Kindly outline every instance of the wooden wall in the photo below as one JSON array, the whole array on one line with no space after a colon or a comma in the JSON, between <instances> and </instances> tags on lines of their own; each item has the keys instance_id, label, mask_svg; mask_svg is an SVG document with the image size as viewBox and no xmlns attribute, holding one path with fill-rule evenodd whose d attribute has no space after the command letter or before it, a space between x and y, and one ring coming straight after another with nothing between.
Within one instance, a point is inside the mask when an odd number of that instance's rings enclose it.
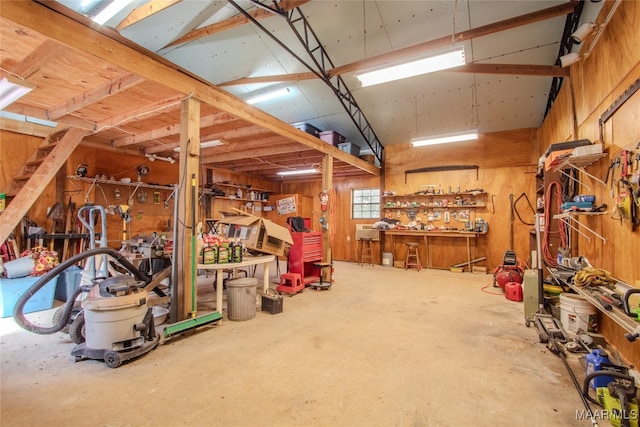
<instances>
[{"instance_id":1,"label":"wooden wall","mask_svg":"<svg viewBox=\"0 0 640 427\"><path fill-rule=\"evenodd\" d=\"M489 271L501 264L506 250L513 249L520 260L530 262L530 230L534 227L522 223L517 217L512 221L510 194L515 201L524 194L535 207L535 173L537 161L536 131L531 128L512 131L480 135L477 141L423 147L412 147L409 143L385 147L385 190L405 195L426 189L425 185L439 185L447 192L450 185L453 190L459 185L461 190L482 188L486 193L486 207L472 210L471 217L481 218L489 223L489 233L476 239L474 257L486 256L488 261L476 264L486 266ZM461 241L443 238L430 243L433 265L442 268L447 268L451 265L466 260L466 249ZM448 165L478 165L478 170L460 170L404 174L408 170ZM524 196L515 206L525 222L533 223L535 217ZM400 219L403 224L409 220L403 214ZM511 247L512 224L514 247ZM405 255L398 247L398 256ZM390 252L388 241L385 249Z\"/></svg>"},{"instance_id":2,"label":"wooden wall","mask_svg":"<svg viewBox=\"0 0 640 427\"><path fill-rule=\"evenodd\" d=\"M588 139L594 142L602 142L608 153L607 157L586 168L589 173L604 179L609 163L623 148L632 149L640 140L640 91L636 93L627 100L604 125L604 139L599 138L599 117L640 78L640 2L622 1L592 52L571 67L571 78L565 80L560 93L538 133L542 153L551 143L580 139ZM632 232L630 222L613 220L611 210L616 204L615 197L611 197L611 185L605 186L583 175L581 179L592 189L582 188L582 194L595 194L597 203L606 203L610 209L606 215L582 221L607 239L605 243L594 237L576 236L578 255L586 256L593 265L608 270L616 277L632 285L640 286L640 228ZM601 316L600 328L607 338L630 360L637 366L640 361L639 343L630 343L623 337L624 331L605 316Z\"/></svg>"}]
</instances>

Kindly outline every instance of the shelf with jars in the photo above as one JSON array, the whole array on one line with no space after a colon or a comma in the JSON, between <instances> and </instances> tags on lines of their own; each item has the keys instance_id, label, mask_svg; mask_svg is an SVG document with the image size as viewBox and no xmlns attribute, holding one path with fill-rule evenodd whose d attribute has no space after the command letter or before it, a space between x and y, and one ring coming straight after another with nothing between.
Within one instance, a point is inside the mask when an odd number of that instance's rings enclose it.
<instances>
[{"instance_id":1,"label":"shelf with jars","mask_svg":"<svg viewBox=\"0 0 640 427\"><path fill-rule=\"evenodd\" d=\"M461 192L422 192L402 195L386 193L382 196L383 200L382 207L386 209L429 208L466 208L473 209L486 207L486 197L487 193L481 190L477 191L472 190Z\"/></svg>"}]
</instances>

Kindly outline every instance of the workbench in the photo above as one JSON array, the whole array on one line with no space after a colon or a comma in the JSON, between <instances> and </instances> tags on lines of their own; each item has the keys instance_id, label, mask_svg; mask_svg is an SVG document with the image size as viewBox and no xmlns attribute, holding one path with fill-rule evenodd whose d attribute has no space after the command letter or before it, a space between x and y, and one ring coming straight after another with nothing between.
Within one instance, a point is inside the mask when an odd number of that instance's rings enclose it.
<instances>
[{"instance_id":1,"label":"workbench","mask_svg":"<svg viewBox=\"0 0 640 427\"><path fill-rule=\"evenodd\" d=\"M269 286L270 280L269 276L270 272L269 264L276 259L274 255L260 255L256 256L245 256L241 262L229 263L207 264L197 264L197 270L212 270L216 272L218 285L216 289L216 311L222 314L223 310L223 273L225 269L235 269L243 267L252 266L263 265L263 295Z\"/></svg>"},{"instance_id":2,"label":"workbench","mask_svg":"<svg viewBox=\"0 0 640 427\"><path fill-rule=\"evenodd\" d=\"M468 271L471 272L472 268L471 243L471 239L474 239L481 235L487 234L485 233L469 231L437 231L398 229L390 229L386 230L383 230L382 237L391 236L393 259L396 260L396 236L404 236L422 238L425 244L426 258L426 268L432 268L429 246L429 238L462 238L466 239L467 261ZM381 245L381 250L383 250L385 246L384 241Z\"/></svg>"}]
</instances>

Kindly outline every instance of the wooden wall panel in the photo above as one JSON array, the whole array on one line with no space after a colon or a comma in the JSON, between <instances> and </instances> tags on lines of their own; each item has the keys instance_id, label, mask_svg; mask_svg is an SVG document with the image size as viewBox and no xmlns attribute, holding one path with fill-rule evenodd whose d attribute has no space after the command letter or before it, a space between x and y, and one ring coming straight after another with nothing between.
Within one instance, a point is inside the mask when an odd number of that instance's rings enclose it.
<instances>
[{"instance_id":1,"label":"wooden wall panel","mask_svg":"<svg viewBox=\"0 0 640 427\"><path fill-rule=\"evenodd\" d=\"M640 93L636 93L621 106L604 126L604 141L600 139L599 117L640 77L640 33L637 29L640 22L640 3L623 1L609 23L590 55L572 66L571 71L575 101L575 112L566 100L570 98L569 85L564 84L560 94L539 132L540 145L543 150L550 144L566 140L567 124L577 117L577 131L570 139L588 139L594 142L602 142L610 155L585 169L591 174L604 180L610 161L624 148L633 148L640 140ZM582 174L580 180L587 185L580 190L584 194L595 194L597 203L609 205L607 215L579 220L606 238L606 243L594 236L573 235L577 242L577 255L586 256L594 266L606 269L619 279L636 286L640 277L640 230L632 231L628 221L619 221L612 219L612 210L615 205L616 188L612 197L610 182L605 186ZM640 362L640 348L636 342L632 344L626 341L623 330L606 317L601 316L600 329L606 337L626 358L636 365Z\"/></svg>"}]
</instances>

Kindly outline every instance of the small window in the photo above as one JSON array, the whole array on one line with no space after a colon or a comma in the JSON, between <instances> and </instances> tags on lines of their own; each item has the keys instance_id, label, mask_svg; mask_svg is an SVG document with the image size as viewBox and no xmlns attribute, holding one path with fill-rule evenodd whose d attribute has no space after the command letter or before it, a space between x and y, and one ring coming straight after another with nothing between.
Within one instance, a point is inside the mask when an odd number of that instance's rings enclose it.
<instances>
[{"instance_id":1,"label":"small window","mask_svg":"<svg viewBox=\"0 0 640 427\"><path fill-rule=\"evenodd\" d=\"M375 219L380 218L380 189L356 189L352 190L352 219Z\"/></svg>"}]
</instances>

